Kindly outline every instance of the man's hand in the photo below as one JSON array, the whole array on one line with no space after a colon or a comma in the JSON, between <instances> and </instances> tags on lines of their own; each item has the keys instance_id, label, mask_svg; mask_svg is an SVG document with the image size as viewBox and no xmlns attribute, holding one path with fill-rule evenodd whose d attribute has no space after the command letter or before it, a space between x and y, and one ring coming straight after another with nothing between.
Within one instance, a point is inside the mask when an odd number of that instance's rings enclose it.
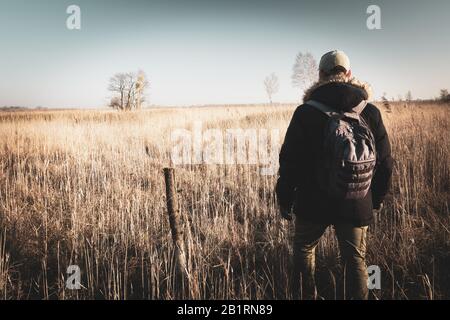
<instances>
[{"instance_id":1,"label":"man's hand","mask_svg":"<svg viewBox=\"0 0 450 320\"><path fill-rule=\"evenodd\" d=\"M280 211L282 218L288 221L291 221L292 219L291 208L287 208L282 206L280 206Z\"/></svg>"}]
</instances>

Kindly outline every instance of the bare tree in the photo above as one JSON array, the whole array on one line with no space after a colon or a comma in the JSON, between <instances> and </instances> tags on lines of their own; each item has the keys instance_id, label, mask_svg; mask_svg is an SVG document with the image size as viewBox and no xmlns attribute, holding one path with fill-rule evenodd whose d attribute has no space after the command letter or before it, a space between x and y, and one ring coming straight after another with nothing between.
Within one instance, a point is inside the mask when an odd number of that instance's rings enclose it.
<instances>
[{"instance_id":1,"label":"bare tree","mask_svg":"<svg viewBox=\"0 0 450 320\"><path fill-rule=\"evenodd\" d=\"M449 102L450 100L450 95L448 90L446 89L441 89L440 92L440 100L443 102Z\"/></svg>"},{"instance_id":2,"label":"bare tree","mask_svg":"<svg viewBox=\"0 0 450 320\"><path fill-rule=\"evenodd\" d=\"M117 73L112 77L110 78L108 90L116 94L111 100L110 106L117 109L122 110L124 110L124 103L126 84L126 74L122 73ZM118 95L119 97L116 96Z\"/></svg>"},{"instance_id":3,"label":"bare tree","mask_svg":"<svg viewBox=\"0 0 450 320\"><path fill-rule=\"evenodd\" d=\"M149 82L148 81L145 73L141 70L137 73L136 90L135 103L136 109L141 109L142 105L142 104L145 100L144 90L149 86Z\"/></svg>"},{"instance_id":4,"label":"bare tree","mask_svg":"<svg viewBox=\"0 0 450 320\"><path fill-rule=\"evenodd\" d=\"M279 89L279 85L278 78L275 73L273 73L271 74L265 78L264 82L265 90L268 96L270 103L271 105L272 103L272 99L273 95L277 93Z\"/></svg>"},{"instance_id":5,"label":"bare tree","mask_svg":"<svg viewBox=\"0 0 450 320\"><path fill-rule=\"evenodd\" d=\"M126 73L116 73L110 80L108 89L115 95L111 98L110 107L120 110L127 110L140 109L145 99L145 90L149 84L146 76L143 71L135 73L130 72Z\"/></svg>"},{"instance_id":6,"label":"bare tree","mask_svg":"<svg viewBox=\"0 0 450 320\"><path fill-rule=\"evenodd\" d=\"M125 109L130 111L133 107L132 103L133 103L134 98L135 90L136 79L133 73L126 73L125 77L126 81L125 80L126 85L125 90L126 88L126 94Z\"/></svg>"},{"instance_id":7,"label":"bare tree","mask_svg":"<svg viewBox=\"0 0 450 320\"><path fill-rule=\"evenodd\" d=\"M412 95L411 91L409 90L405 96L405 100L408 102L411 102L413 98Z\"/></svg>"},{"instance_id":8,"label":"bare tree","mask_svg":"<svg viewBox=\"0 0 450 320\"><path fill-rule=\"evenodd\" d=\"M296 57L294 66L293 67L292 81L292 85L299 88L303 90L310 86L313 82L317 80L318 76L318 68L317 63L315 59L312 54L308 52L304 54L301 52L299 52Z\"/></svg>"}]
</instances>

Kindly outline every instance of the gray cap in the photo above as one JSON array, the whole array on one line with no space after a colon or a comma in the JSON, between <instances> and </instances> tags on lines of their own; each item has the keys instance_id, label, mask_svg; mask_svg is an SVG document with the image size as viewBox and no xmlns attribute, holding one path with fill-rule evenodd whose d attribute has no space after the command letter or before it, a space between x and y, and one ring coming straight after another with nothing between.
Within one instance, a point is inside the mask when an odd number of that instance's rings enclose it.
<instances>
[{"instance_id":1,"label":"gray cap","mask_svg":"<svg viewBox=\"0 0 450 320\"><path fill-rule=\"evenodd\" d=\"M323 71L327 73L331 71L338 66L344 67L343 68L347 71L351 70L350 69L350 61L348 57L343 51L338 50L335 50L328 52L323 55L320 61L319 68L319 70Z\"/></svg>"}]
</instances>

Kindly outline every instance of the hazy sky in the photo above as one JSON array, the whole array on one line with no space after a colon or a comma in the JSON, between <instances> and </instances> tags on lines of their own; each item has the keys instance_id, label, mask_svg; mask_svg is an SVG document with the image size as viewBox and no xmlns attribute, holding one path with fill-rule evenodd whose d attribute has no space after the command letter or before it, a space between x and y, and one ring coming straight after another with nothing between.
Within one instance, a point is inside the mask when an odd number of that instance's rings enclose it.
<instances>
[{"instance_id":1,"label":"hazy sky","mask_svg":"<svg viewBox=\"0 0 450 320\"><path fill-rule=\"evenodd\" d=\"M450 0L421 1L401 0L347 0L341 1L259 0L255 1L235 0L109 0L0 0L0 105L44 106L51 107L93 107L106 105L111 94L107 91L108 78L116 72L143 69L147 74L151 84L149 99L151 104L182 105L217 103L254 103L267 101L262 82L265 76L273 72L279 76L280 90L273 100L299 102L302 93L291 87L291 72L296 54L300 51L309 51L318 59L325 52L335 48L343 49L350 57L354 74L361 79L371 83L378 98L385 91L389 97L403 95L410 89L414 97L424 98L437 96L441 88L450 88ZM368 30L366 26L367 8L371 3L381 7L382 30ZM81 30L66 29L67 7L73 3L81 7Z\"/></svg>"}]
</instances>

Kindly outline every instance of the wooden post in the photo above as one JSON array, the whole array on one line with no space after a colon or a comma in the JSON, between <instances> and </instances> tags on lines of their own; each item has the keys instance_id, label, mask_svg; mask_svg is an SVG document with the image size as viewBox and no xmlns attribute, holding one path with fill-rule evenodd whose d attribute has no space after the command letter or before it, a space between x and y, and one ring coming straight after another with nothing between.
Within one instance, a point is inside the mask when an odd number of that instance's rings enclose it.
<instances>
[{"instance_id":1,"label":"wooden post","mask_svg":"<svg viewBox=\"0 0 450 320\"><path fill-rule=\"evenodd\" d=\"M185 280L189 281L188 271L186 265L186 258L183 237L183 230L180 223L180 213L178 205L176 187L173 168L164 168L164 172L166 189L166 197L167 207L173 243L175 248L175 255L176 281L182 281L182 285ZM189 286L189 282L185 283Z\"/></svg>"}]
</instances>

